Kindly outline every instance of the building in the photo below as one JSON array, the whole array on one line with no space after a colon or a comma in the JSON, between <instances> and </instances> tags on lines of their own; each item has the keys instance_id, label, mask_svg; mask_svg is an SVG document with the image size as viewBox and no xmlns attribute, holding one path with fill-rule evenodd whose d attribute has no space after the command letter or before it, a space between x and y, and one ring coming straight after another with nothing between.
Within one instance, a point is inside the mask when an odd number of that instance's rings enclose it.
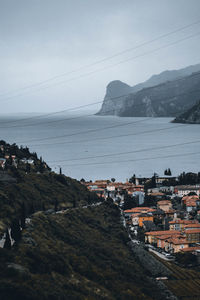
<instances>
[{"instance_id":1,"label":"building","mask_svg":"<svg viewBox=\"0 0 200 300\"><path fill-rule=\"evenodd\" d=\"M186 237L182 237L180 236L178 237L172 237L166 240L165 243L165 250L166 252L175 253L180 252L182 249L190 247L189 246L189 242L188 242Z\"/></svg>"},{"instance_id":2,"label":"building","mask_svg":"<svg viewBox=\"0 0 200 300\"><path fill-rule=\"evenodd\" d=\"M174 193L178 195L180 197L186 196L187 195L192 192L199 196L200 194L200 187L199 185L193 186L195 185L191 186L193 185L183 185L181 186L176 186L174 189Z\"/></svg>"},{"instance_id":3,"label":"building","mask_svg":"<svg viewBox=\"0 0 200 300\"><path fill-rule=\"evenodd\" d=\"M170 230L177 230L181 231L184 230L185 226L189 225L188 226L195 224L199 224L197 220L186 220L176 219L178 220L174 220L169 222L169 226Z\"/></svg>"},{"instance_id":4,"label":"building","mask_svg":"<svg viewBox=\"0 0 200 300\"><path fill-rule=\"evenodd\" d=\"M149 221L153 222L154 220L153 215L147 214L149 213L145 214L143 213L139 215L138 219L138 223L139 227L143 227L144 224L142 223L145 221Z\"/></svg>"},{"instance_id":5,"label":"building","mask_svg":"<svg viewBox=\"0 0 200 300\"><path fill-rule=\"evenodd\" d=\"M157 204L157 208L163 210L165 212L169 212L172 208L172 204L170 200L160 200L162 201L158 201Z\"/></svg>"},{"instance_id":6,"label":"building","mask_svg":"<svg viewBox=\"0 0 200 300\"><path fill-rule=\"evenodd\" d=\"M200 228L198 229L189 229L185 230L186 237L189 243L199 243L200 241Z\"/></svg>"},{"instance_id":7,"label":"building","mask_svg":"<svg viewBox=\"0 0 200 300\"><path fill-rule=\"evenodd\" d=\"M0 168L1 166L4 170L5 167L6 159L4 158L0 158Z\"/></svg>"},{"instance_id":8,"label":"building","mask_svg":"<svg viewBox=\"0 0 200 300\"><path fill-rule=\"evenodd\" d=\"M168 238L173 236L174 235L180 235L181 233L181 231L174 230L174 231L167 230L165 231L156 231L146 232L145 235L145 242L152 244L157 245L158 236L160 239L160 237L165 236L165 238Z\"/></svg>"}]
</instances>

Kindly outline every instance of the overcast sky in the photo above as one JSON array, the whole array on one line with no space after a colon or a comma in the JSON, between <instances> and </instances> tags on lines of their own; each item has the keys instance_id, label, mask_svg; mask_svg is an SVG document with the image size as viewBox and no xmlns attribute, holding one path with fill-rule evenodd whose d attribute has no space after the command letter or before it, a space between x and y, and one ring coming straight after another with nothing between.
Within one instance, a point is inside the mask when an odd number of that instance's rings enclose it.
<instances>
[{"instance_id":1,"label":"overcast sky","mask_svg":"<svg viewBox=\"0 0 200 300\"><path fill-rule=\"evenodd\" d=\"M181 42L170 47L161 49L154 53L142 55L163 46L200 32L200 23L150 44L128 52L87 68L82 68L105 58L112 56L119 52L141 44L162 35L199 20L200 0L100 0L0 0L0 90L1 112L42 112L55 111L101 100L104 97L106 86L110 81L118 79L132 85L144 81L152 75L168 69L178 69L190 65L200 63L200 35ZM63 74L70 73L66 76L58 77L39 86L34 85L50 78ZM139 57L117 65L119 62L135 56ZM32 88L22 89L33 84ZM76 72L72 72L80 68L82 69Z\"/></svg>"}]
</instances>

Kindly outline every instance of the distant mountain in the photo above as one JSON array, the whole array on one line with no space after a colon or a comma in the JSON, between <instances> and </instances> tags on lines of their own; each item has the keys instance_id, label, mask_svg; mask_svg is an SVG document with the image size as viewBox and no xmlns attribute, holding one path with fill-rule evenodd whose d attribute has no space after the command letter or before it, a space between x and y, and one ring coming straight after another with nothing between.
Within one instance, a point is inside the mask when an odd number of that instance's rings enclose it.
<instances>
[{"instance_id":1,"label":"distant mountain","mask_svg":"<svg viewBox=\"0 0 200 300\"><path fill-rule=\"evenodd\" d=\"M173 116L185 111L187 109L191 107L196 102L200 95L200 90L198 94L195 92L199 83L200 77L198 73L200 70L200 64L188 67L179 70L165 71L158 75L154 75L147 81L132 87L118 80L109 83L106 90L106 94L101 108L97 115L107 115L130 116ZM183 96L183 93L188 94ZM192 100L190 99L192 93Z\"/></svg>"},{"instance_id":2,"label":"distant mountain","mask_svg":"<svg viewBox=\"0 0 200 300\"><path fill-rule=\"evenodd\" d=\"M172 121L175 123L183 123L196 124L200 124L200 101L196 104L190 109L184 113L177 117Z\"/></svg>"}]
</instances>

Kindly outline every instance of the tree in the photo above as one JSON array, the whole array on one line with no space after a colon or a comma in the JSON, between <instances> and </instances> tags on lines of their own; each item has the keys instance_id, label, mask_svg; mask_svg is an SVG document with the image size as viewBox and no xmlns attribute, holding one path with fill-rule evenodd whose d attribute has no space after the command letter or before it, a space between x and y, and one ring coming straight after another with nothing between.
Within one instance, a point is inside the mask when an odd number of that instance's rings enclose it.
<instances>
[{"instance_id":1,"label":"tree","mask_svg":"<svg viewBox=\"0 0 200 300\"><path fill-rule=\"evenodd\" d=\"M15 219L12 224L11 227L11 235L12 239L13 239L17 242L20 240L21 236L21 231L19 223L20 222L16 219Z\"/></svg>"},{"instance_id":2,"label":"tree","mask_svg":"<svg viewBox=\"0 0 200 300\"><path fill-rule=\"evenodd\" d=\"M30 173L31 167L30 169L30 164L28 162L26 165L26 172L29 173Z\"/></svg>"},{"instance_id":3,"label":"tree","mask_svg":"<svg viewBox=\"0 0 200 300\"><path fill-rule=\"evenodd\" d=\"M9 232L7 228L6 235L6 240L5 238L4 248L10 250L11 248L11 242Z\"/></svg>"},{"instance_id":4,"label":"tree","mask_svg":"<svg viewBox=\"0 0 200 300\"><path fill-rule=\"evenodd\" d=\"M172 174L170 168L168 168L168 176L171 176Z\"/></svg>"},{"instance_id":5,"label":"tree","mask_svg":"<svg viewBox=\"0 0 200 300\"><path fill-rule=\"evenodd\" d=\"M54 210L55 212L58 211L58 201L57 197L55 201Z\"/></svg>"},{"instance_id":6,"label":"tree","mask_svg":"<svg viewBox=\"0 0 200 300\"><path fill-rule=\"evenodd\" d=\"M133 175L129 180L129 182L135 184L136 179L136 175L134 173Z\"/></svg>"},{"instance_id":7,"label":"tree","mask_svg":"<svg viewBox=\"0 0 200 300\"><path fill-rule=\"evenodd\" d=\"M21 214L20 223L23 230L25 228L25 224L26 214L25 206L24 202L22 203Z\"/></svg>"}]
</instances>

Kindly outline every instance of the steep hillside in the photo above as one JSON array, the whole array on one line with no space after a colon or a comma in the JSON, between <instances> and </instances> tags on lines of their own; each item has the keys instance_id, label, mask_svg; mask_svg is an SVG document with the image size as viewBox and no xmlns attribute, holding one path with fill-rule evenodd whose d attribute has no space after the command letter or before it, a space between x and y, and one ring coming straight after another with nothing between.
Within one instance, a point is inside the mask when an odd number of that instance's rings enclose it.
<instances>
[{"instance_id":1,"label":"steep hillside","mask_svg":"<svg viewBox=\"0 0 200 300\"><path fill-rule=\"evenodd\" d=\"M200 102L199 102L196 104L190 109L184 113L177 117L172 121L175 123L183 123L196 124L200 124Z\"/></svg>"},{"instance_id":2,"label":"steep hillside","mask_svg":"<svg viewBox=\"0 0 200 300\"><path fill-rule=\"evenodd\" d=\"M154 281L148 277L144 270L139 264L127 245L127 234L120 223L120 213L116 205L109 202L96 207L78 209L70 210L64 214L48 215L41 213L36 213L28 227L23 232L22 239L16 248L10 251L6 251L1 249L0 254L1 261L0 286L0 300L7 300L21 299L25 300L36 300L79 299L84 300L88 299L93 300L99 299L128 300L153 299L157 300L166 299L163 295Z\"/></svg>"},{"instance_id":3,"label":"steep hillside","mask_svg":"<svg viewBox=\"0 0 200 300\"><path fill-rule=\"evenodd\" d=\"M107 115L130 116L174 116L182 112L191 107L200 96L200 91L198 88L200 81L200 73L199 75L200 65L196 65L179 70L161 72L161 74L152 76L150 79L145 82L132 87L126 85L126 84L119 81L113 81L107 86L105 98L101 109L96 115Z\"/></svg>"},{"instance_id":4,"label":"steep hillside","mask_svg":"<svg viewBox=\"0 0 200 300\"><path fill-rule=\"evenodd\" d=\"M92 202L99 201L96 194L89 192L86 187L79 182L63 175L59 175L51 171L42 158L38 159L36 153L30 153L28 148L19 148L16 144L10 145L2 141L0 141L0 239L5 232L7 228L12 227L13 224L23 227L24 219L33 213L39 210L45 211L49 209L56 210L71 207L75 207L81 205L85 205Z\"/></svg>"},{"instance_id":5,"label":"steep hillside","mask_svg":"<svg viewBox=\"0 0 200 300\"><path fill-rule=\"evenodd\" d=\"M23 176L19 182L0 185L0 236L4 233L7 227L17 220L20 222L23 217L27 217L31 214L39 210L45 211L49 209L64 209L81 205L85 205L92 202L98 201L96 194L90 192L82 185L77 181L63 175L58 175L54 173L47 174L27 174Z\"/></svg>"}]
</instances>

